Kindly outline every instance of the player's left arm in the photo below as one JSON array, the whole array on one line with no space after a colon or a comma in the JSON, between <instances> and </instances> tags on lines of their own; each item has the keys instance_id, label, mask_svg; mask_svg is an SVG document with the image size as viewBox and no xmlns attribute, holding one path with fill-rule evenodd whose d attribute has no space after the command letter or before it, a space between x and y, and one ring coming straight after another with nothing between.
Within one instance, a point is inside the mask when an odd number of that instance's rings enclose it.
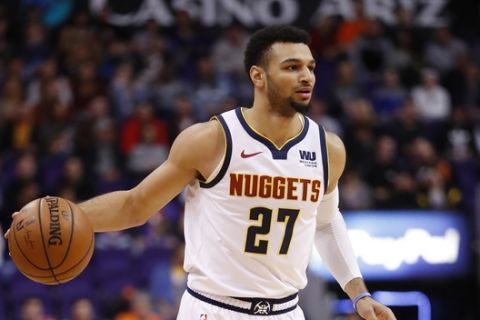
<instances>
[{"instance_id":1,"label":"player's left arm","mask_svg":"<svg viewBox=\"0 0 480 320\"><path fill-rule=\"evenodd\" d=\"M395 318L392 311L387 307L379 303L366 294L368 290L363 280L347 231L344 219L339 210L339 204L338 181L343 172L346 161L346 152L342 141L337 135L327 132L326 137L329 173L329 180L326 193L318 208L316 233L315 236L315 245L320 255L330 271L342 288L355 303L356 310L359 315L365 319L370 320L394 320ZM356 297L363 297L357 301Z\"/></svg>"}]
</instances>

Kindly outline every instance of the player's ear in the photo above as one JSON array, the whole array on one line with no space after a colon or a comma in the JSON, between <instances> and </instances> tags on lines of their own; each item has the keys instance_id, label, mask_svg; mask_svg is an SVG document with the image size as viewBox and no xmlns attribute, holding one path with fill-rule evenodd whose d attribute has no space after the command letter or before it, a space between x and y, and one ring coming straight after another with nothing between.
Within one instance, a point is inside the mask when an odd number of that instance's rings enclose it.
<instances>
[{"instance_id":1,"label":"player's ear","mask_svg":"<svg viewBox=\"0 0 480 320\"><path fill-rule=\"evenodd\" d=\"M256 87L262 87L264 86L265 76L264 70L260 67L255 65L250 68L250 76L251 80Z\"/></svg>"}]
</instances>

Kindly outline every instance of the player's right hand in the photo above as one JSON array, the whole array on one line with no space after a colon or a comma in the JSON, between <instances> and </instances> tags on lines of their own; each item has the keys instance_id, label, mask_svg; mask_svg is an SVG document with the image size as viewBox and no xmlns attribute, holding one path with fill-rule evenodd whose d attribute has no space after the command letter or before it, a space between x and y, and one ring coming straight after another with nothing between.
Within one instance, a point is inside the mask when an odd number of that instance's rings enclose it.
<instances>
[{"instance_id":1,"label":"player's right hand","mask_svg":"<svg viewBox=\"0 0 480 320\"><path fill-rule=\"evenodd\" d=\"M10 228L8 228L6 232L4 234L4 238L7 239L10 231ZM16 218L14 217L20 213L18 212L14 212L12 215L12 219Z\"/></svg>"},{"instance_id":2,"label":"player's right hand","mask_svg":"<svg viewBox=\"0 0 480 320\"><path fill-rule=\"evenodd\" d=\"M369 297L367 297L358 301L357 306L357 312L363 319L370 320L397 320L391 309Z\"/></svg>"}]
</instances>

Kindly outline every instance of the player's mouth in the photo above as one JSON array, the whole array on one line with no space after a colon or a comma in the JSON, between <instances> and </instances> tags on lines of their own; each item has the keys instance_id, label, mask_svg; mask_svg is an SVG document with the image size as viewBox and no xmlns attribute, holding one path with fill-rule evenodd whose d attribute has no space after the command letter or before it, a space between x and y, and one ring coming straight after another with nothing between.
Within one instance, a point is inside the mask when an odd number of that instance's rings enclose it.
<instances>
[{"instance_id":1,"label":"player's mouth","mask_svg":"<svg viewBox=\"0 0 480 320\"><path fill-rule=\"evenodd\" d=\"M310 99L312 94L312 88L310 87L301 87L297 89L296 88L295 93L298 95L302 98L302 100Z\"/></svg>"}]
</instances>

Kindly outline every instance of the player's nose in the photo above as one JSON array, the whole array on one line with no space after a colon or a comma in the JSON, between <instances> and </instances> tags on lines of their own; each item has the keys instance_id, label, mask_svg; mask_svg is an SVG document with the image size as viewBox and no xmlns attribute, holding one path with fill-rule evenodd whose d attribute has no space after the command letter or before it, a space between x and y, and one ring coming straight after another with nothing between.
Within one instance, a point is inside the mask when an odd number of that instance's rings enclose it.
<instances>
[{"instance_id":1,"label":"player's nose","mask_svg":"<svg viewBox=\"0 0 480 320\"><path fill-rule=\"evenodd\" d=\"M302 68L302 72L301 70L299 79L302 84L306 84L313 85L313 84L315 80L315 75L313 71L313 70L306 66L307 67Z\"/></svg>"}]
</instances>

